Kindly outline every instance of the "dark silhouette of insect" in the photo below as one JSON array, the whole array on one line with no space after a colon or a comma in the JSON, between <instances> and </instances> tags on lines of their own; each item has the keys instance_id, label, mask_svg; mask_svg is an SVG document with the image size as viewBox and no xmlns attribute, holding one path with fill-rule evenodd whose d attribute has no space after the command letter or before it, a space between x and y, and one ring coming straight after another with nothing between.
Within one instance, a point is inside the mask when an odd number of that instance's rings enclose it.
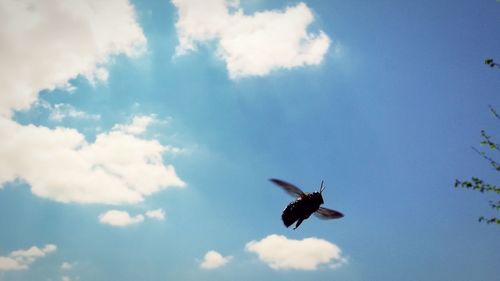
<instances>
[{"instance_id":1,"label":"dark silhouette of insect","mask_svg":"<svg viewBox=\"0 0 500 281\"><path fill-rule=\"evenodd\" d=\"M282 220L286 227L288 227L294 223L297 222L294 228L295 230L302 222L302 221L310 217L310 215L314 213L318 217L322 219L336 219L341 218L345 215L337 211L326 208L320 207L323 203L322 191L324 190L323 182L322 180L319 192L305 193L299 188L292 184L278 179L269 179L274 183L280 187L289 194L297 198L295 201L290 203L284 210L282 214Z\"/></svg>"}]
</instances>

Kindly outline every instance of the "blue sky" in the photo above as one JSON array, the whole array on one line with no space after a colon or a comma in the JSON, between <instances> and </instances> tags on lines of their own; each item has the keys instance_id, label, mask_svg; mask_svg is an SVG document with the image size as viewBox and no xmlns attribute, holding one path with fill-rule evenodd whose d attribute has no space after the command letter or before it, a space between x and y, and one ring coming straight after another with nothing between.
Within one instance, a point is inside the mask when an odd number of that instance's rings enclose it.
<instances>
[{"instance_id":1,"label":"blue sky","mask_svg":"<svg viewBox=\"0 0 500 281\"><path fill-rule=\"evenodd\" d=\"M485 57L498 57L500 2L489 1L305 1L219 0L117 1L1 1L0 6L0 61L0 133L0 281L17 280L345 280L493 280L500 275L498 227L476 222L480 215L496 215L487 205L492 196L453 188L454 180L478 176L494 183L499 177L470 146L479 147L481 128L498 137L498 122L488 110L488 105L499 107L500 72L483 64ZM325 221L312 217L295 230L285 228L280 220L281 211L292 199L267 179L278 178L293 182L305 191L317 190L322 179L326 182L325 205L346 214L341 220Z\"/></svg>"}]
</instances>

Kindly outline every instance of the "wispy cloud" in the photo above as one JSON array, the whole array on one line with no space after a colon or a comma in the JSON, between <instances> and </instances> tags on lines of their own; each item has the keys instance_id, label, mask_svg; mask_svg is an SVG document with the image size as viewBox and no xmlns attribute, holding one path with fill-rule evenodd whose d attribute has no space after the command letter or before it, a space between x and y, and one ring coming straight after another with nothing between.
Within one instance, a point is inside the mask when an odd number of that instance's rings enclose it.
<instances>
[{"instance_id":1,"label":"wispy cloud","mask_svg":"<svg viewBox=\"0 0 500 281\"><path fill-rule=\"evenodd\" d=\"M98 120L102 117L98 114L91 114L81 111L77 110L76 108L71 105L67 104L56 104L51 108L49 119L57 121L61 121L66 118L83 119Z\"/></svg>"},{"instance_id":2,"label":"wispy cloud","mask_svg":"<svg viewBox=\"0 0 500 281\"><path fill-rule=\"evenodd\" d=\"M285 269L310 270L314 270L323 264L328 265L332 268L337 268L346 262L339 247L332 243L325 240L312 237L299 240L290 239L281 235L272 234L259 241L252 241L246 244L246 250L257 254L260 260L266 263L272 268L276 270Z\"/></svg>"},{"instance_id":3,"label":"wispy cloud","mask_svg":"<svg viewBox=\"0 0 500 281\"><path fill-rule=\"evenodd\" d=\"M322 62L323 58L330 46L330 38L322 31L315 34L307 31L308 26L314 21L314 15L307 5L302 3L284 9L280 11L276 10L259 12L252 15L246 15L239 5L239 1L211 0L202 1L194 0L171 0L179 12L176 26L179 42L176 51L176 55L183 55L190 51L196 50L198 44L213 41L217 43L218 56L224 60L231 78L235 78L247 76L263 76L276 69L289 69L306 65L316 65Z\"/></svg>"},{"instance_id":4,"label":"wispy cloud","mask_svg":"<svg viewBox=\"0 0 500 281\"><path fill-rule=\"evenodd\" d=\"M25 250L22 249L13 251L7 256L0 256L0 271L5 271L24 270L28 269L30 264L43 257L57 250L57 246L52 244L47 244L41 249L36 246L30 248Z\"/></svg>"},{"instance_id":5,"label":"wispy cloud","mask_svg":"<svg viewBox=\"0 0 500 281\"><path fill-rule=\"evenodd\" d=\"M76 262L68 262L66 261L61 264L61 269L64 270L69 270L73 269L76 265Z\"/></svg>"},{"instance_id":6,"label":"wispy cloud","mask_svg":"<svg viewBox=\"0 0 500 281\"><path fill-rule=\"evenodd\" d=\"M218 252L213 250L211 250L206 253L203 259L200 264L201 268L209 270L221 267L227 264L232 258L231 256L227 256L225 257Z\"/></svg>"},{"instance_id":7,"label":"wispy cloud","mask_svg":"<svg viewBox=\"0 0 500 281\"><path fill-rule=\"evenodd\" d=\"M160 220L164 220L165 218L165 211L162 209L157 209L155 210L146 211L145 216L152 219Z\"/></svg>"},{"instance_id":8,"label":"wispy cloud","mask_svg":"<svg viewBox=\"0 0 500 281\"><path fill-rule=\"evenodd\" d=\"M100 120L101 116L98 114L91 114L77 109L73 106L69 104L60 103L52 105L48 102L44 100L40 99L33 104L31 108L42 108L48 111L50 120L56 121L60 122L68 118L74 119L95 120L95 121Z\"/></svg>"}]
</instances>

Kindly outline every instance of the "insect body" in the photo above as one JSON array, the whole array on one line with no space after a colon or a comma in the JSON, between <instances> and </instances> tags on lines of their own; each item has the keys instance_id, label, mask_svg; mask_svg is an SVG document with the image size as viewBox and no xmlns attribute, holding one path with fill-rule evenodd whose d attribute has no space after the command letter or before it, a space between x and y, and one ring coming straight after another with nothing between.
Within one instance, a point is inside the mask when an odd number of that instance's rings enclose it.
<instances>
[{"instance_id":1,"label":"insect body","mask_svg":"<svg viewBox=\"0 0 500 281\"><path fill-rule=\"evenodd\" d=\"M309 218L311 214L315 213L319 218L326 219L335 219L343 217L344 215L337 211L321 207L320 206L324 203L322 195L322 191L324 190L323 181L321 182L320 191L311 193L305 193L299 188L287 182L277 179L271 179L271 181L283 189L289 194L297 198L295 201L290 203L285 209L282 214L282 220L286 227L288 227L296 222L295 229L301 224L303 220Z\"/></svg>"}]
</instances>

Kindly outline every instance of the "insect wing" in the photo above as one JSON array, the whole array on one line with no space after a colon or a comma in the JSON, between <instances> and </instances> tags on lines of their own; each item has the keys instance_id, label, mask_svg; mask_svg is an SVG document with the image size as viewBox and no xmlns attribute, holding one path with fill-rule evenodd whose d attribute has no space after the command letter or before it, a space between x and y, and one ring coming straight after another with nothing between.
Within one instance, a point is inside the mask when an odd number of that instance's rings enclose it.
<instances>
[{"instance_id":1,"label":"insect wing","mask_svg":"<svg viewBox=\"0 0 500 281\"><path fill-rule=\"evenodd\" d=\"M272 182L279 186L289 194L294 197L298 197L306 194L299 188L294 185L284 181L277 179L270 179Z\"/></svg>"},{"instance_id":2,"label":"insect wing","mask_svg":"<svg viewBox=\"0 0 500 281\"><path fill-rule=\"evenodd\" d=\"M342 218L344 215L341 213L337 211L326 208L321 207L316 211L315 215L320 218L323 219L335 219Z\"/></svg>"}]
</instances>

